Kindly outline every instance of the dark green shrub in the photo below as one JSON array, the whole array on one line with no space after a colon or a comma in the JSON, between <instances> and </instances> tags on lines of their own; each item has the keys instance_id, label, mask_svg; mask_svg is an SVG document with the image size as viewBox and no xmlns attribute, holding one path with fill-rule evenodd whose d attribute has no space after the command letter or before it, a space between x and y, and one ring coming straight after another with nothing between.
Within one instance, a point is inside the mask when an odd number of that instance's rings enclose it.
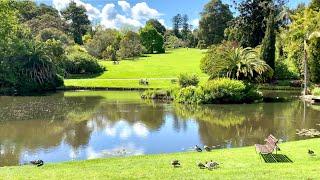
<instances>
[{"instance_id":1,"label":"dark green shrub","mask_svg":"<svg viewBox=\"0 0 320 180\"><path fill-rule=\"evenodd\" d=\"M101 73L106 70L105 69L103 66L98 63L97 59L90 55L86 53L82 52L77 52L79 53L75 53L68 55L67 59L65 62L65 69L67 73L72 74L96 74Z\"/></svg>"},{"instance_id":2,"label":"dark green shrub","mask_svg":"<svg viewBox=\"0 0 320 180\"><path fill-rule=\"evenodd\" d=\"M178 80L180 87L196 86L198 85L199 81L199 79L197 75L195 74L189 75L191 74L180 74L178 78Z\"/></svg>"}]
</instances>

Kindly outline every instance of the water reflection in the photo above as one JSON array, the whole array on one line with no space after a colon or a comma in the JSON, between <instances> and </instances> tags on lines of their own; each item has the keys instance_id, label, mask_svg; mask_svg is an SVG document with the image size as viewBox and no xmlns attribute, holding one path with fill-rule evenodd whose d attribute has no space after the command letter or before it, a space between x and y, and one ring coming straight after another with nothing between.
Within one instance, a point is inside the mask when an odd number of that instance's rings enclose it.
<instances>
[{"instance_id":1,"label":"water reflection","mask_svg":"<svg viewBox=\"0 0 320 180\"><path fill-rule=\"evenodd\" d=\"M261 142L270 132L285 141L299 139L295 134L296 129L309 128L317 128L316 124L320 124L320 112L315 106L309 106L298 100L282 103L266 103L246 105L224 105L190 106L178 104L170 104L146 102L139 100L139 92L66 92L46 96L26 97L0 97L0 166L17 165L38 158L51 162L96 158L182 151L196 144L225 147L229 148L250 145Z\"/></svg>"}]
</instances>

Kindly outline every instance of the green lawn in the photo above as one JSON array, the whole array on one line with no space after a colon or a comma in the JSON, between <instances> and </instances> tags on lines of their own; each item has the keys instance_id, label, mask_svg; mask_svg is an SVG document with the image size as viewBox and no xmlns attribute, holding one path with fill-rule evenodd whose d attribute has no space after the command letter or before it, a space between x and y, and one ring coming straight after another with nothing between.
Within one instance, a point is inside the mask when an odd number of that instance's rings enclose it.
<instances>
[{"instance_id":1,"label":"green lawn","mask_svg":"<svg viewBox=\"0 0 320 180\"><path fill-rule=\"evenodd\" d=\"M121 158L100 159L94 160L71 162L52 164L46 164L40 168L31 166L13 167L8 167L0 168L0 178L9 179L319 179L320 177L320 154L311 158L307 153L308 148L313 149L316 153L320 151L320 139L307 140L280 144L281 149L281 153L285 154L295 162L291 163L285 163L269 164L262 162L253 147L216 150L211 152L199 153L193 152L169 154L150 155ZM196 165L197 162L211 159L221 163L220 168L212 171L199 169ZM171 168L170 161L174 159L180 160L182 164L182 168Z\"/></svg>"},{"instance_id":2,"label":"green lawn","mask_svg":"<svg viewBox=\"0 0 320 180\"><path fill-rule=\"evenodd\" d=\"M65 79L65 87L89 87L112 88L168 88L176 85L171 83L171 79L177 78L180 73L194 73L199 75L202 79L206 79L208 76L202 73L199 67L201 58L204 56L205 51L197 49L178 49L169 51L165 54L155 54L133 60L126 60L120 61L120 64L116 65L109 61L100 61L108 70L101 75L93 78L84 76L79 79L73 78L75 79ZM148 77L150 85L148 86L143 86L139 85L139 79Z\"/></svg>"}]
</instances>

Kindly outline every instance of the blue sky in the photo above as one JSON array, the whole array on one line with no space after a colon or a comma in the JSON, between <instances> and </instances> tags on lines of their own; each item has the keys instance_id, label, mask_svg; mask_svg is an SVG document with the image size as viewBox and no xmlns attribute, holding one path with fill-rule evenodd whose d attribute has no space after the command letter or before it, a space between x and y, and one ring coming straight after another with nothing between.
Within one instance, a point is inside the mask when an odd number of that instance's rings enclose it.
<instances>
[{"instance_id":1,"label":"blue sky","mask_svg":"<svg viewBox=\"0 0 320 180\"><path fill-rule=\"evenodd\" d=\"M183 14L188 14L190 21L190 23L196 26L199 18L199 13L202 11L203 7L209 0L139 0L126 0L128 1L120 0L74 0L77 4L85 6L88 11L89 18L96 23L100 23L105 26L109 28L120 28L126 25L138 27L144 25L145 21L150 18L155 18L160 20L166 27L171 27L171 21L172 17L178 13ZM36 0L37 3L45 3L53 6L60 10L66 7L66 5L72 0ZM299 3L309 3L310 0L289 0L288 6L292 8L292 7L296 7ZM223 2L228 4L232 4L232 0L222 0Z\"/></svg>"}]
</instances>

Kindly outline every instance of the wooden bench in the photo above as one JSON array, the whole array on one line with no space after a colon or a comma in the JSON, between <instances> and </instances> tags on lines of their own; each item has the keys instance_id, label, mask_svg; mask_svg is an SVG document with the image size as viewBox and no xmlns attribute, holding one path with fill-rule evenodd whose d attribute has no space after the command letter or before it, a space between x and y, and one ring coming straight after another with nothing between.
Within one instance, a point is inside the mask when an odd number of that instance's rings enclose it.
<instances>
[{"instance_id":1,"label":"wooden bench","mask_svg":"<svg viewBox=\"0 0 320 180\"><path fill-rule=\"evenodd\" d=\"M256 152L258 152L260 154L270 154L274 151L276 151L277 154L277 150L280 149L277 145L278 143L278 139L276 139L273 135L269 135L267 139L265 139L266 143L263 145L259 144L255 144Z\"/></svg>"}]
</instances>

